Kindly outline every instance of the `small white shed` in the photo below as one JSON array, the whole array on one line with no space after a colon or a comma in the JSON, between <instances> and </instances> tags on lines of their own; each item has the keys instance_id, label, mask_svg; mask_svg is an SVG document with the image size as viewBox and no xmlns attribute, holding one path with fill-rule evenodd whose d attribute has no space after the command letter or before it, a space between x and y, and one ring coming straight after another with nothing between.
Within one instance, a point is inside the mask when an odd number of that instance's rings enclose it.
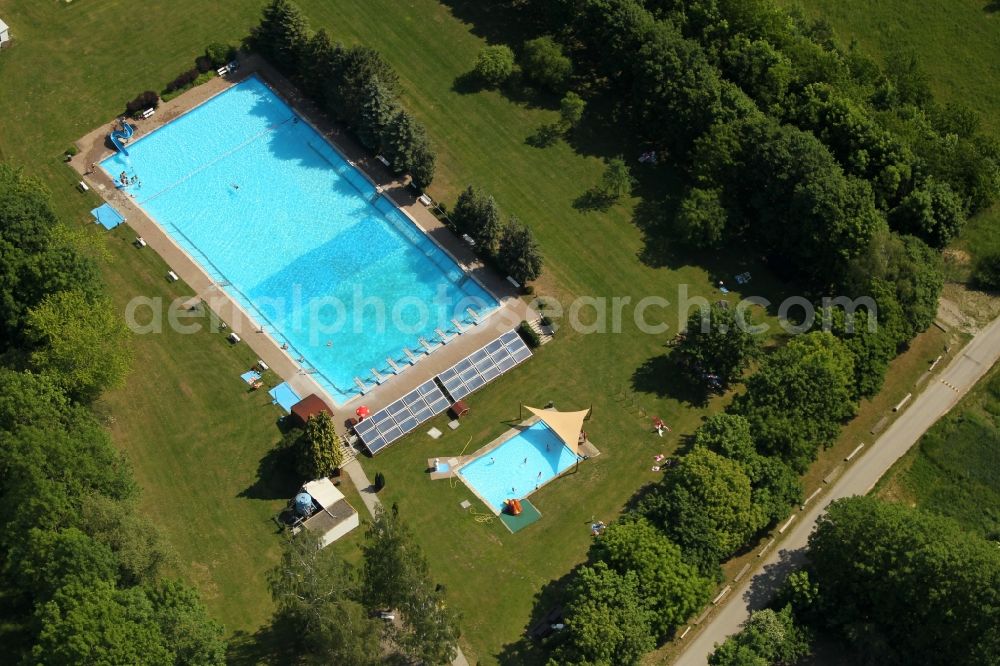
<instances>
[{"instance_id":1,"label":"small white shed","mask_svg":"<svg viewBox=\"0 0 1000 666\"><path fill-rule=\"evenodd\" d=\"M0 47L3 47L6 43L10 41L10 34L8 25L0 18Z\"/></svg>"}]
</instances>

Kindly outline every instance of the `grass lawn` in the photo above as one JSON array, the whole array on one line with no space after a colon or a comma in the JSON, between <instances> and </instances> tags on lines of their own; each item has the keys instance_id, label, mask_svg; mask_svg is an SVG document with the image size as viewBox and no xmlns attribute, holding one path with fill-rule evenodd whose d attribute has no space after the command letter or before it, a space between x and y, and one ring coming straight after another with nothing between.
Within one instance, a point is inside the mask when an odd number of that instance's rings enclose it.
<instances>
[{"instance_id":1,"label":"grass lawn","mask_svg":"<svg viewBox=\"0 0 1000 666\"><path fill-rule=\"evenodd\" d=\"M893 466L876 487L875 493L879 498L906 503L921 509L953 518L969 530L989 539L1000 541L1000 367L996 367L986 375L952 412L928 431L911 451Z\"/></svg>"},{"instance_id":2,"label":"grass lawn","mask_svg":"<svg viewBox=\"0 0 1000 666\"><path fill-rule=\"evenodd\" d=\"M541 594L587 556L590 518L612 519L639 487L658 478L650 469L654 453L668 453L725 399L692 406L664 359L666 339L676 331L676 315L667 318L671 331L655 336L639 332L626 306L620 333L579 334L566 328L530 362L471 397L472 413L455 433L434 421L447 434L436 442L419 432L364 465L369 475L386 472L385 503L397 502L429 557L433 575L448 586L450 600L463 614L463 646L472 663L528 663L530 656L511 653ZM663 252L656 262L643 262L644 240L633 220L633 200L603 212L578 210L573 202L601 177L602 162L563 143L542 150L528 146L524 139L557 114L543 105L511 100L496 92L461 93L454 82L470 68L483 40L453 14L472 10L472 3L443 5L433 0L301 0L314 28L325 27L338 39L377 47L400 73L406 103L425 124L439 152L439 173L430 194L449 203L468 182L486 187L508 213L514 213L535 230L547 263L537 292L567 302L578 295L637 300L655 294L676 302L678 285L688 284L691 294L719 298L711 283L747 269L754 273L753 292L779 301L785 287L736 251L702 258ZM265 474L266 483L257 483L260 464L279 436L273 424L278 414L263 394L248 394L237 376L253 361L245 347L231 348L216 334L144 336L135 340L137 363L126 387L101 401L117 441L128 453L144 491L144 507L178 550L178 573L198 584L212 611L233 631L253 632L272 612L263 575L277 555L278 541L269 518L288 497L288 479ZM209 41L238 40L255 21L264 1L203 3L190 0L148 4L86 0L69 4L0 0L0 16L11 25L16 44L0 55L0 158L23 165L49 182L63 218L81 222L98 200L73 191L74 176L58 159L73 140L119 113L127 100L144 89L158 89L188 66ZM568 410L595 406L587 431L602 454L531 497L543 515L539 522L512 536L497 520L481 523L457 506L466 498L480 514L487 511L463 485L429 481L423 471L427 458L474 450L507 428L522 402L538 405L551 401ZM129 247L127 230L99 235L112 294L122 305L135 294L173 297L185 287L163 281L164 266L154 254ZM662 441L649 431L650 416L662 416L675 430ZM358 534L332 548L333 554L355 559ZM586 308L579 318L592 322L594 309Z\"/></svg>"}]
</instances>

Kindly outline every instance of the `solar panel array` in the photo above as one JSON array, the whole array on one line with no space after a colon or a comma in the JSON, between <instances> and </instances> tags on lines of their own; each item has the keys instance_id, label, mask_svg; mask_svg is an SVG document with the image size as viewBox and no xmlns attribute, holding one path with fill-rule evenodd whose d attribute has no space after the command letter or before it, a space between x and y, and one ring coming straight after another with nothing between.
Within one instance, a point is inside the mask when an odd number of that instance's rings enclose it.
<instances>
[{"instance_id":1,"label":"solar panel array","mask_svg":"<svg viewBox=\"0 0 1000 666\"><path fill-rule=\"evenodd\" d=\"M432 378L425 382L411 392L357 424L354 429L364 446L373 455L394 442L405 434L413 430L423 422L444 411L450 406L450 402Z\"/></svg>"},{"instance_id":2,"label":"solar panel array","mask_svg":"<svg viewBox=\"0 0 1000 666\"><path fill-rule=\"evenodd\" d=\"M455 401L460 400L471 393L522 362L531 356L531 352L515 330L510 330L440 374L436 377Z\"/></svg>"}]
</instances>

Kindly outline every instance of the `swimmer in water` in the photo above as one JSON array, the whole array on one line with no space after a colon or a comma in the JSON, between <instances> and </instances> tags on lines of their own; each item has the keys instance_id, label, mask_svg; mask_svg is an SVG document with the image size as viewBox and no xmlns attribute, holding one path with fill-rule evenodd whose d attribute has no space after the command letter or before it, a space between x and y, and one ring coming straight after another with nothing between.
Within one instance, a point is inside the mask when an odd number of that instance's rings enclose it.
<instances>
[{"instance_id":1,"label":"swimmer in water","mask_svg":"<svg viewBox=\"0 0 1000 666\"><path fill-rule=\"evenodd\" d=\"M231 185L235 190L239 190L239 185L235 183L231 183Z\"/></svg>"}]
</instances>

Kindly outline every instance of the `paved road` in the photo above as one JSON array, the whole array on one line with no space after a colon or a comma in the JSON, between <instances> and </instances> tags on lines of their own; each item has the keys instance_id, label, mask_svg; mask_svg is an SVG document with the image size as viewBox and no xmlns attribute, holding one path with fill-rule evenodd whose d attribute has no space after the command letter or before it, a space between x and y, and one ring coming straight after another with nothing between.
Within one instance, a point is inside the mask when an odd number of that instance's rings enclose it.
<instances>
[{"instance_id":1,"label":"paved road","mask_svg":"<svg viewBox=\"0 0 1000 666\"><path fill-rule=\"evenodd\" d=\"M700 632L688 638L686 649L675 662L675 666L704 666L715 645L737 631L753 609L763 607L790 571L802 564L808 538L818 518L830 502L843 497L867 493L884 473L914 444L929 427L952 408L959 400L1000 358L1000 317L976 336L944 370L932 375L923 391L905 410L903 415L858 459L853 462L836 482L813 500L807 510L799 512L780 548L768 555L759 571L730 594L729 600Z\"/></svg>"}]
</instances>

